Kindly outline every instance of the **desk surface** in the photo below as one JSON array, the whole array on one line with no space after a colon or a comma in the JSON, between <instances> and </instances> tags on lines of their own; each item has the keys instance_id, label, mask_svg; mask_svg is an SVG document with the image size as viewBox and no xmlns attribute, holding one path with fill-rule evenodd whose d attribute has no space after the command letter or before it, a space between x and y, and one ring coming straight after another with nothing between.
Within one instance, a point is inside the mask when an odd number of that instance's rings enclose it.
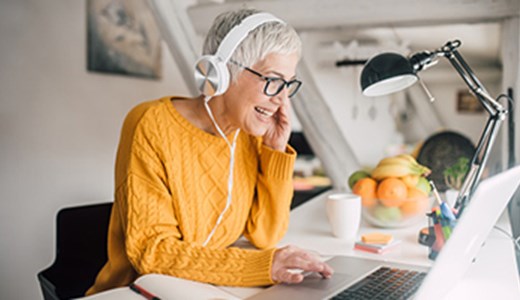
<instances>
[{"instance_id":1,"label":"desk surface","mask_svg":"<svg viewBox=\"0 0 520 300\"><path fill-rule=\"evenodd\" d=\"M427 259L428 249L417 242L417 236L420 229L427 226L426 222L410 227L398 229L384 229L372 227L363 222L358 235L374 231L390 233L403 242L397 248L383 255L375 254L354 250L353 245L354 241L346 241L333 237L325 213L325 196L332 191L328 191L316 197L293 210L287 234L279 244L281 246L292 244L302 248L317 252L325 259L335 255L344 255L370 258L374 259L427 266L432 265L431 261ZM477 260L470 268L464 278L450 292L446 299L520 299L520 290L519 275L517 269L514 248L511 240L498 230L493 230L480 252ZM255 294L262 290L261 288L251 288L219 287L224 291L239 298L245 298ZM507 214L504 214L496 225L510 233L511 231ZM117 293L112 293L110 297L98 297L102 299L119 299ZM98 299L94 296L87 299Z\"/></svg>"},{"instance_id":2,"label":"desk surface","mask_svg":"<svg viewBox=\"0 0 520 300\"><path fill-rule=\"evenodd\" d=\"M427 220L414 226L404 228L392 229L375 228L363 221L358 236L375 231L393 234L394 238L402 241L399 247L385 254L374 254L353 249L354 241L347 241L336 238L332 235L325 211L325 196L333 191L328 191L303 204L292 211L288 232L279 244L281 246L292 244L302 248L317 252L325 258L335 255L343 255L360 257L418 265L429 266L433 263L428 258L428 248L417 243L419 229L427 226ZM498 230L493 230L480 252L476 262L471 267L463 280L455 286L446 299L520 299L520 290L519 275L517 269L514 248L511 240ZM226 291L241 298L249 296L262 290L258 288L237 288L221 287ZM510 232L508 215L504 214L496 225Z\"/></svg>"}]
</instances>

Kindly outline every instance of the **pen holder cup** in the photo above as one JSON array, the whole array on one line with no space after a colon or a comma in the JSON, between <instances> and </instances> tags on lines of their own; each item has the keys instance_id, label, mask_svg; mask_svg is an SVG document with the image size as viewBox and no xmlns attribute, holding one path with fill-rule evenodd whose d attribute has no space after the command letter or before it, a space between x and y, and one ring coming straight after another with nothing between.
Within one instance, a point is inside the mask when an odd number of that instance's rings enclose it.
<instances>
[{"instance_id":1,"label":"pen holder cup","mask_svg":"<svg viewBox=\"0 0 520 300\"><path fill-rule=\"evenodd\" d=\"M439 207L434 207L431 212L427 214L428 218L428 222L429 226L421 230L419 234L419 243L428 247L429 251L428 258L431 260L435 260L438 255L446 242L449 238L456 224L456 220L452 220L442 215Z\"/></svg>"}]
</instances>

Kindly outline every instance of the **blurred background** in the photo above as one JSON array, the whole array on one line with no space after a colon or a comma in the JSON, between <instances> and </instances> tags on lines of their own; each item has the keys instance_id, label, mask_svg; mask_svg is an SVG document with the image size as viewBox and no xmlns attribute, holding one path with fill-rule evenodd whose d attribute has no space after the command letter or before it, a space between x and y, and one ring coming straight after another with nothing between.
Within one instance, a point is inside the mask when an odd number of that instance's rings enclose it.
<instances>
[{"instance_id":1,"label":"blurred background","mask_svg":"<svg viewBox=\"0 0 520 300\"><path fill-rule=\"evenodd\" d=\"M445 130L453 131L476 144L487 117L472 101L463 82L445 60L426 72L422 78L437 100L431 104L418 85L404 92L377 99L367 98L360 93L359 78L363 62L377 53L391 50L407 56L417 51L437 49L451 39L460 39L463 45L458 49L493 96L519 86L519 4L514 1L417 1L407 0L377 1L294 1L207 1L183 0L161 1L63 1L0 1L0 299L42 299L36 273L51 264L55 256L55 219L57 211L64 207L111 201L113 192L113 167L120 129L125 115L137 103L167 95L192 95L190 61L200 53L202 37L215 16L221 11L247 6L269 11L293 25L300 33L305 46L299 75L304 81L303 95L294 102L292 143L300 152L295 170L296 194L293 208L326 188L345 186L348 175L357 168L371 167L384 156L399 153L417 153L428 138ZM508 161L508 126L503 126L488 164L488 173L494 173L503 169ZM170 18L171 23L154 24L156 15L148 9L150 3L167 8L161 12ZM108 57L99 57L93 50L105 47ZM175 38L160 39L160 33L170 32ZM339 60L353 63L338 67ZM519 127L514 136L519 140Z\"/></svg>"}]
</instances>

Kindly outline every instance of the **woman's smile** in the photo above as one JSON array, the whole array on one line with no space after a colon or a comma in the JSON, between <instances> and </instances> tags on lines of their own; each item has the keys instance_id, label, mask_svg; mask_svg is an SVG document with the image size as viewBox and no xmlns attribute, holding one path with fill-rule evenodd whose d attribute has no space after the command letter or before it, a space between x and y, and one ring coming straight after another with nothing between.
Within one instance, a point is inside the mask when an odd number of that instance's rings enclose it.
<instances>
[{"instance_id":1,"label":"woman's smile","mask_svg":"<svg viewBox=\"0 0 520 300\"><path fill-rule=\"evenodd\" d=\"M271 121L274 114L275 114L276 110L268 109L263 107L257 106L254 108L257 116L260 120L261 121L266 123Z\"/></svg>"}]
</instances>

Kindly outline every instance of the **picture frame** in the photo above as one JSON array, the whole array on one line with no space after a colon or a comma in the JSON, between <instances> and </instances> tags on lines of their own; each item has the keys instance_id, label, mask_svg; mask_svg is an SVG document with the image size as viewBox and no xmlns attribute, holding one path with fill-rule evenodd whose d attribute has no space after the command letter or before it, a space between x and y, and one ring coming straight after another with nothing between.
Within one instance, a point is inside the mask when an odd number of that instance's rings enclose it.
<instances>
[{"instance_id":1,"label":"picture frame","mask_svg":"<svg viewBox=\"0 0 520 300\"><path fill-rule=\"evenodd\" d=\"M457 106L456 108L458 113L471 113L475 114L484 112L484 108L480 102L476 97L474 94L473 94L468 90L459 90L457 93Z\"/></svg>"},{"instance_id":2,"label":"picture frame","mask_svg":"<svg viewBox=\"0 0 520 300\"><path fill-rule=\"evenodd\" d=\"M152 14L145 0L87 0L87 71L125 75L153 79L161 79L161 37Z\"/></svg>"}]
</instances>

